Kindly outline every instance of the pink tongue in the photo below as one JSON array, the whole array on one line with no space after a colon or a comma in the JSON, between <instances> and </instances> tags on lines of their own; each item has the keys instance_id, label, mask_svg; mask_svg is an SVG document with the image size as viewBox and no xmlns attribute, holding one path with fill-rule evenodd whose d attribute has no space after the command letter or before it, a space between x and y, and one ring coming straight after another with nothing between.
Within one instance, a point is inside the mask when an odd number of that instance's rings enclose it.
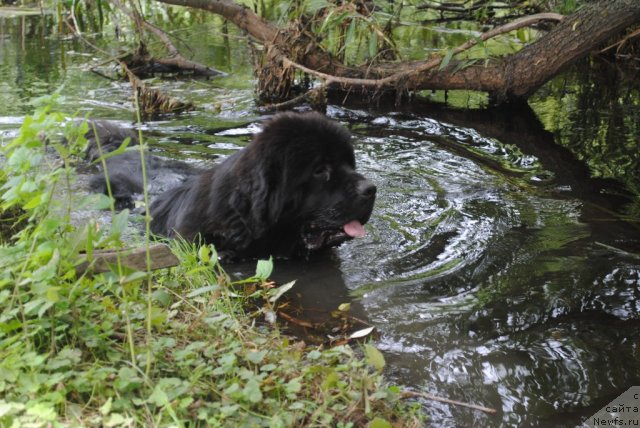
<instances>
[{"instance_id":1,"label":"pink tongue","mask_svg":"<svg viewBox=\"0 0 640 428\"><path fill-rule=\"evenodd\" d=\"M353 220L343 226L344 232L349 236L353 238L361 238L365 236L366 232L362 224L357 220Z\"/></svg>"}]
</instances>

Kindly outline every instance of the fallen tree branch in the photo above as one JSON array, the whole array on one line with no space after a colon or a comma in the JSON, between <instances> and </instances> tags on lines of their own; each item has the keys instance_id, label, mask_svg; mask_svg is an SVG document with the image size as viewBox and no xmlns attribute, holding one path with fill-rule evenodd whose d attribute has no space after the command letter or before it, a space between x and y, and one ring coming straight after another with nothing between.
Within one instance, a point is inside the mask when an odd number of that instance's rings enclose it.
<instances>
[{"instance_id":1,"label":"fallen tree branch","mask_svg":"<svg viewBox=\"0 0 640 428\"><path fill-rule=\"evenodd\" d=\"M444 397L441 397L430 394L411 391L405 390L400 393L401 398L421 398L429 400L434 401L465 407L484 412L490 414L496 414L497 410L496 409L458 401L449 399Z\"/></svg>"},{"instance_id":2,"label":"fallen tree branch","mask_svg":"<svg viewBox=\"0 0 640 428\"><path fill-rule=\"evenodd\" d=\"M380 62L359 67L348 67L319 47L314 40L302 34L294 38L286 30L273 25L258 16L248 8L239 5L230 0L156 0L163 3L193 7L209 11L223 16L264 45L274 45L287 60L272 66L291 67L325 80L330 89L376 93L381 86L393 90L443 90L461 89L488 92L497 102L527 97L543 84L574 62L588 55L611 38L640 21L640 3L636 0L600 0L587 3L575 13L566 17L547 33L515 54L466 66L458 61L451 61L448 67L437 68L443 59L437 58L424 61ZM525 24L529 16L498 28L503 30ZM558 20L558 15L547 15L546 19ZM465 44L456 49L465 50ZM469 44L478 43L470 39Z\"/></svg>"},{"instance_id":3,"label":"fallen tree branch","mask_svg":"<svg viewBox=\"0 0 640 428\"><path fill-rule=\"evenodd\" d=\"M398 81L414 75L428 71L442 64L445 57L439 56L438 57L428 60L407 71L402 71L380 79L370 79L352 78L328 75L308 68L285 57L282 58L285 65L294 67L308 74L324 79L327 85L335 83L352 86L370 86L378 88L394 86ZM481 41L483 42L499 35L513 31L543 21L553 20L554 21L561 21L565 16L554 13L542 13L521 18L508 24L493 29L480 35L477 39L471 39L456 48L452 49L452 55L458 54L476 45Z\"/></svg>"}]
</instances>

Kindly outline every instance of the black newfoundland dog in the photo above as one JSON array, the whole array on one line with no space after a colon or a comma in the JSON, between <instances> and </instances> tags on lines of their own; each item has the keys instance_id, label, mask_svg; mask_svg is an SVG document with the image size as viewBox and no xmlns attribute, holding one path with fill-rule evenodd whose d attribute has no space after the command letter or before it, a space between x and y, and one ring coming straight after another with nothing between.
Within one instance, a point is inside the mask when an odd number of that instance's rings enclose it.
<instances>
[{"instance_id":1,"label":"black newfoundland dog","mask_svg":"<svg viewBox=\"0 0 640 428\"><path fill-rule=\"evenodd\" d=\"M151 229L155 234L214 244L222 258L239 259L270 256L283 257L305 256L320 249L337 245L349 239L365 236L363 225L369 220L373 207L376 193L375 185L355 170L355 159L350 134L344 127L317 113L283 113L275 116L264 124L263 130L244 148L209 170L191 172L183 182L159 195L149 207L152 218ZM137 159L132 153L128 159L111 158L108 165L112 186L122 191L132 179L131 163ZM151 155L148 163L151 169L160 162Z\"/></svg>"}]
</instances>

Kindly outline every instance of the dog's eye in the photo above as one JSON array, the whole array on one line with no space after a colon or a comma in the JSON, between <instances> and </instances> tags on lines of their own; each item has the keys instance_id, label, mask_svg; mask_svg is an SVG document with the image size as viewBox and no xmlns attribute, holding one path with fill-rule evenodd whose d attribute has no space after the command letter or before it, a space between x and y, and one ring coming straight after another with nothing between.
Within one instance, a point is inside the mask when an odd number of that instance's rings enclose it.
<instances>
[{"instance_id":1,"label":"dog's eye","mask_svg":"<svg viewBox=\"0 0 640 428\"><path fill-rule=\"evenodd\" d=\"M315 168L313 174L316 179L324 181L329 181L331 173L330 169L328 165L322 164L324 165L320 165Z\"/></svg>"}]
</instances>

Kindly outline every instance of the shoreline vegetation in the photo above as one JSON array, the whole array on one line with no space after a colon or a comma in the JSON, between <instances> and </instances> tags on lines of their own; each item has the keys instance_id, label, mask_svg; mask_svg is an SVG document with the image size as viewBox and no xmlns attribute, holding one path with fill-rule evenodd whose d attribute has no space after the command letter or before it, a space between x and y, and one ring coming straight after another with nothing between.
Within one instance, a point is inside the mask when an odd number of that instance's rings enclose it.
<instances>
[{"instance_id":1,"label":"shoreline vegetation","mask_svg":"<svg viewBox=\"0 0 640 428\"><path fill-rule=\"evenodd\" d=\"M27 116L17 137L2 148L5 158L0 171L2 230L0 245L0 426L39 426L353 426L423 426L426 420L417 401L407 401L407 392L386 383L383 376L384 357L371 343L328 347L308 345L302 340L283 334L277 324L264 321L274 318L277 299L288 290L289 283L277 288L268 280L272 267L271 261L259 261L254 277L233 281L218 263L214 248L174 241L169 245L181 263L174 268L151 271L148 257L147 269L135 271L116 260L105 273L76 269L84 261L91 265L95 252L122 248L129 211L116 212L109 197L97 195L80 196L74 190L74 166L83 153L87 125L77 126L52 110L50 99L44 99L33 116ZM79 227L70 221L73 209L111 209L112 223L104 226L92 221ZM59 130L63 128L68 145L57 142ZM151 245L148 233L141 244L146 249Z\"/></svg>"}]
</instances>

